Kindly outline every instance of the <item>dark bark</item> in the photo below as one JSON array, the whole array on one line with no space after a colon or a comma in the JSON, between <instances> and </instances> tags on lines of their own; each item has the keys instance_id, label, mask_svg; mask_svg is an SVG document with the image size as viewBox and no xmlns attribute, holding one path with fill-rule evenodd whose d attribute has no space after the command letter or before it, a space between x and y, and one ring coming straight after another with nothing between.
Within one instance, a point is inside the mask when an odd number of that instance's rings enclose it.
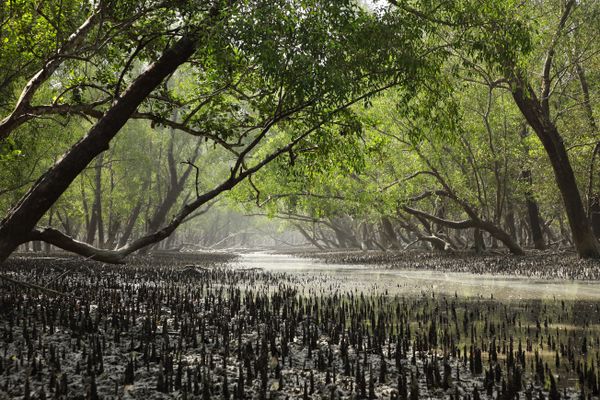
<instances>
[{"instance_id":1,"label":"dark bark","mask_svg":"<svg viewBox=\"0 0 600 400\"><path fill-rule=\"evenodd\" d=\"M427 192L417 198L421 200L432 195L436 195L452 201L461 207L468 217L468 219L461 221L453 221L422 211L406 206L402 207L404 211L421 219L423 218L435 224L449 228L455 229L478 228L486 231L491 234L492 239L500 240L513 254L519 255L523 254L523 250L515 240L496 224L480 217L475 208L467 201L458 196L444 178L439 172L420 151L417 147L413 148L430 169L427 173L435 178L444 189Z\"/></svg>"},{"instance_id":2,"label":"dark bark","mask_svg":"<svg viewBox=\"0 0 600 400\"><path fill-rule=\"evenodd\" d=\"M337 247L342 248L346 248L350 247L346 242L346 236L340 229L334 228L333 229L337 243Z\"/></svg>"},{"instance_id":3,"label":"dark bark","mask_svg":"<svg viewBox=\"0 0 600 400\"><path fill-rule=\"evenodd\" d=\"M593 149L590 161L588 175L588 215L590 219L593 232L596 238L600 238L600 188L595 185L596 175L598 172L597 160L600 153L600 142L597 142ZM575 60L575 67L581 86L583 97L583 106L591 133L594 135L597 133L598 129L591 104L590 98L589 87L584 69L579 62Z\"/></svg>"},{"instance_id":4,"label":"dark bark","mask_svg":"<svg viewBox=\"0 0 600 400\"><path fill-rule=\"evenodd\" d=\"M513 96L517 105L542 143L550 160L558 187L561 193L574 244L580 257L587 258L600 258L600 247L592 231L590 223L585 211L579 190L569 158L561 136L540 103L536 99L535 93L531 90L527 90L528 86L522 82L517 82L513 91Z\"/></svg>"},{"instance_id":5,"label":"dark bark","mask_svg":"<svg viewBox=\"0 0 600 400\"><path fill-rule=\"evenodd\" d=\"M408 242L405 248L406 249L418 242L422 242L429 243L435 250L442 251L448 251L453 249L453 245L442 238L432 234L423 233L418 227L418 226L407 218L401 218L400 225L404 227L407 231L411 232L416 236L415 240ZM423 222L421 218L418 219L421 223Z\"/></svg>"},{"instance_id":6,"label":"dark bark","mask_svg":"<svg viewBox=\"0 0 600 400\"><path fill-rule=\"evenodd\" d=\"M532 185L532 175L530 169L526 169L521 172L520 180L525 182L526 189L525 192L525 200L527 211L530 233L531 238L535 248L539 250L544 250L546 247L542 231L542 223L537 202L533 194ZM529 134L526 125L522 125L522 130L520 135L522 139L526 138ZM529 155L529 148L524 140L523 144L528 157Z\"/></svg>"},{"instance_id":7,"label":"dark bark","mask_svg":"<svg viewBox=\"0 0 600 400\"><path fill-rule=\"evenodd\" d=\"M504 230L492 223L481 219L471 212L469 214L470 218L462 221L453 221L437 217L437 216L404 205L403 210L412 215L422 218L424 218L436 224L454 229L461 229L474 228L486 231L494 238L501 241L513 254L522 255L523 251L519 245Z\"/></svg>"},{"instance_id":8,"label":"dark bark","mask_svg":"<svg viewBox=\"0 0 600 400\"><path fill-rule=\"evenodd\" d=\"M573 245L572 237L569 233L565 226L563 219L561 214L558 219L559 224L560 234L562 241L568 245Z\"/></svg>"},{"instance_id":9,"label":"dark bark","mask_svg":"<svg viewBox=\"0 0 600 400\"><path fill-rule=\"evenodd\" d=\"M324 251L324 247L314 238L299 224L295 223L294 225L301 235L313 245L319 249Z\"/></svg>"},{"instance_id":10,"label":"dark bark","mask_svg":"<svg viewBox=\"0 0 600 400\"><path fill-rule=\"evenodd\" d=\"M541 228L541 224L539 210L537 203L531 196L526 199L526 203L532 240L535 248L539 250L543 250L547 248L544 240L543 233Z\"/></svg>"},{"instance_id":11,"label":"dark bark","mask_svg":"<svg viewBox=\"0 0 600 400\"><path fill-rule=\"evenodd\" d=\"M485 249L485 243L481 229L477 228L475 228L473 232L474 238L474 249L476 253L477 254L481 254Z\"/></svg>"},{"instance_id":12,"label":"dark bark","mask_svg":"<svg viewBox=\"0 0 600 400\"><path fill-rule=\"evenodd\" d=\"M382 241L385 247L390 247L394 249L399 249L399 243L398 238L391 221L389 217L383 216L381 219L382 237Z\"/></svg>"},{"instance_id":13,"label":"dark bark","mask_svg":"<svg viewBox=\"0 0 600 400\"><path fill-rule=\"evenodd\" d=\"M417 235L417 237L418 241L430 243L433 247L435 250L442 251L447 251L452 249L452 245L441 238L433 235Z\"/></svg>"},{"instance_id":14,"label":"dark bark","mask_svg":"<svg viewBox=\"0 0 600 400\"><path fill-rule=\"evenodd\" d=\"M94 200L92 206L90 221L85 241L87 243L93 244L96 237L97 232L99 236L99 243L103 244L103 230L102 207L102 176L103 154L100 154L96 159L94 181Z\"/></svg>"},{"instance_id":15,"label":"dark bark","mask_svg":"<svg viewBox=\"0 0 600 400\"><path fill-rule=\"evenodd\" d=\"M66 211L64 216L61 215L60 210L57 211L57 216L65 233L70 236L74 236L74 233L72 228L71 221L67 212Z\"/></svg>"},{"instance_id":16,"label":"dark bark","mask_svg":"<svg viewBox=\"0 0 600 400\"><path fill-rule=\"evenodd\" d=\"M592 230L596 238L600 238L600 193L594 193L592 197L591 196L591 201L589 207L589 214L590 214Z\"/></svg>"},{"instance_id":17,"label":"dark bark","mask_svg":"<svg viewBox=\"0 0 600 400\"><path fill-rule=\"evenodd\" d=\"M520 177L526 182L527 188L525 195L529 226L533 243L535 248L543 251L546 247L543 235L541 219L537 202L535 199L531 190L532 181L531 172L530 170L523 170Z\"/></svg>"},{"instance_id":18,"label":"dark bark","mask_svg":"<svg viewBox=\"0 0 600 400\"><path fill-rule=\"evenodd\" d=\"M201 141L198 141L193 157L189 161L183 173L178 177L177 164L174 152L174 143L175 133L172 129L171 134L171 138L167 155L167 164L169 172L169 180L167 192L161 202L156 209L146 228L150 231L156 231L166 220L168 214L175 205L185 187L188 178L194 168L194 163L200 154L200 149ZM150 247L140 251L143 253L150 251Z\"/></svg>"},{"instance_id":19,"label":"dark bark","mask_svg":"<svg viewBox=\"0 0 600 400\"><path fill-rule=\"evenodd\" d=\"M100 249L83 242L78 241L53 228L45 228L43 229L33 229L28 236L28 240L39 241L49 243L64 250L70 251L88 258L100 261L118 264L119 263L123 263L123 257L122 252Z\"/></svg>"},{"instance_id":20,"label":"dark bark","mask_svg":"<svg viewBox=\"0 0 600 400\"><path fill-rule=\"evenodd\" d=\"M38 240L34 240L32 243L32 250L35 252L41 252L42 248L42 242Z\"/></svg>"},{"instance_id":21,"label":"dark bark","mask_svg":"<svg viewBox=\"0 0 600 400\"><path fill-rule=\"evenodd\" d=\"M166 50L159 59L138 76L123 94L81 140L74 145L59 161L44 174L9 212L0 224L0 262L6 259L18 245L30 239L30 235L38 221L66 190L73 181L94 158L107 149L112 138L118 133L145 98L168 76L173 72L194 53L197 43L192 35L182 37L171 47Z\"/></svg>"},{"instance_id":22,"label":"dark bark","mask_svg":"<svg viewBox=\"0 0 600 400\"><path fill-rule=\"evenodd\" d=\"M167 192L161 203L156 209L154 214L150 220L148 229L151 231L155 231L164 223L169 212L174 206L185 187L186 182L193 170L193 165L200 153L200 142L198 143L193 156L183 173L179 177L178 175L173 147L173 135L169 145L169 150L167 155L167 159L169 172L169 184Z\"/></svg>"},{"instance_id":23,"label":"dark bark","mask_svg":"<svg viewBox=\"0 0 600 400\"><path fill-rule=\"evenodd\" d=\"M546 222L542 221L542 227L544 232L545 232L549 242L558 242L559 240L556 235L553 231L551 227L551 223L550 221Z\"/></svg>"},{"instance_id":24,"label":"dark bark","mask_svg":"<svg viewBox=\"0 0 600 400\"><path fill-rule=\"evenodd\" d=\"M348 216L338 217L330 219L330 223L329 226L331 227L335 234L339 247L344 248L360 248L361 245L355 235L352 231L351 224L347 222Z\"/></svg>"},{"instance_id":25,"label":"dark bark","mask_svg":"<svg viewBox=\"0 0 600 400\"><path fill-rule=\"evenodd\" d=\"M522 249L513 239L508 233L499 227L495 224L488 221L480 221L479 225L481 229L482 229L489 233L491 237L500 241L510 250L510 252L516 255L522 255L525 253Z\"/></svg>"},{"instance_id":26,"label":"dark bark","mask_svg":"<svg viewBox=\"0 0 600 400\"><path fill-rule=\"evenodd\" d=\"M547 51L542 73L542 84L539 98L526 77L526 73L515 66L511 67L510 83L512 96L519 109L542 143L552 166L557 184L560 191L571 231L573 242L579 256L583 258L600 258L600 246L592 230L579 190L568 154L562 138L550 115L550 98L552 91L552 77L551 73L556 47L562 35L571 12L576 4L576 0L568 0L565 4L561 18Z\"/></svg>"},{"instance_id":27,"label":"dark bark","mask_svg":"<svg viewBox=\"0 0 600 400\"><path fill-rule=\"evenodd\" d=\"M120 230L122 222L121 218L115 214L115 210L114 206L115 196L114 198L116 184L114 171L111 163L109 163L108 169L110 186L108 206L107 236L106 240L103 246L105 248L110 249L114 248L116 243L118 232Z\"/></svg>"}]
</instances>

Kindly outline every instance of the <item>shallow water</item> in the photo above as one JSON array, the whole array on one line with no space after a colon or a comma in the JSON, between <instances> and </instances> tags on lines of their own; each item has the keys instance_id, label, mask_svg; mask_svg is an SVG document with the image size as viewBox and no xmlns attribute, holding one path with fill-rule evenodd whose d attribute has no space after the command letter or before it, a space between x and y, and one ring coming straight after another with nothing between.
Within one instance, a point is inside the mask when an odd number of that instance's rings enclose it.
<instances>
[{"instance_id":1,"label":"shallow water","mask_svg":"<svg viewBox=\"0 0 600 400\"><path fill-rule=\"evenodd\" d=\"M354 290L366 292L377 291L386 291L391 294L422 295L452 295L457 294L463 297L477 297L510 300L539 299L579 299L596 300L600 299L600 281L592 281L537 280L529 278L431 271L427 270L392 270L372 265L358 265L328 264L321 261L284 255L263 253L242 254L238 266L240 268L255 268L267 271L283 272L300 277L311 278L311 286L320 283L323 288L334 287L344 290Z\"/></svg>"}]
</instances>

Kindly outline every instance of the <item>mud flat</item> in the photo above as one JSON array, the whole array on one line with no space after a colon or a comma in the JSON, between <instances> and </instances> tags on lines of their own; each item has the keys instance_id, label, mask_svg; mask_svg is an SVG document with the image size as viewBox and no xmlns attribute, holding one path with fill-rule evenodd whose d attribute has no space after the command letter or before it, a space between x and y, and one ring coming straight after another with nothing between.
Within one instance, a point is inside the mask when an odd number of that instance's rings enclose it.
<instances>
[{"instance_id":1,"label":"mud flat","mask_svg":"<svg viewBox=\"0 0 600 400\"><path fill-rule=\"evenodd\" d=\"M600 302L592 282L568 282L572 289L561 288L560 282L519 278L490 278L468 274L377 268L370 265L336 265L285 256L250 253L237 257L214 258L202 255L163 255L134 260L129 265L117 266L65 258L14 258L0 267L2 275L62 293L62 296L0 280L0 398L39 399L53 398L124 399L196 398L201 399L438 399L595 398L599 395L600 323Z\"/></svg>"}]
</instances>

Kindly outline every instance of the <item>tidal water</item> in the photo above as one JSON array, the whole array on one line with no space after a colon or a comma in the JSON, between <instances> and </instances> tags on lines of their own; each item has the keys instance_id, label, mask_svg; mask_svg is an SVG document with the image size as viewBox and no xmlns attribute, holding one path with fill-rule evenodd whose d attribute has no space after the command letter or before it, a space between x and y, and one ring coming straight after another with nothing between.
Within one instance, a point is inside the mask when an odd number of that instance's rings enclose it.
<instances>
[{"instance_id":1,"label":"tidal water","mask_svg":"<svg viewBox=\"0 0 600 400\"><path fill-rule=\"evenodd\" d=\"M462 297L472 297L491 298L503 300L550 299L579 300L600 300L600 281L576 281L532 279L532 278L445 272L426 270L409 270L387 269L383 266L369 265L358 265L330 264L315 260L284 255L258 252L242 254L235 268L254 269L284 273L295 276L301 283L304 279L311 287L325 289L329 288L367 293L380 292L410 296L421 295L452 295L457 294Z\"/></svg>"}]
</instances>

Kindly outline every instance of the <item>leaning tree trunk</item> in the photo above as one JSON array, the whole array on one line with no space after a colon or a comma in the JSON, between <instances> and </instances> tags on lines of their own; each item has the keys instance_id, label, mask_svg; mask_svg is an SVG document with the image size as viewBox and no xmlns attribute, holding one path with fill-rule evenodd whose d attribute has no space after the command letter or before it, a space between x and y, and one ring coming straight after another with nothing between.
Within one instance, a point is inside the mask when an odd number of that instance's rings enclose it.
<instances>
[{"instance_id":1,"label":"leaning tree trunk","mask_svg":"<svg viewBox=\"0 0 600 400\"><path fill-rule=\"evenodd\" d=\"M200 146L201 142L199 141L195 149L195 151L186 168L182 174L178 176L174 151L174 139L175 131L172 129L167 158L169 174L169 179L168 190L163 200L158 206L148 224L148 230L153 232L158 230L167 218L169 212L174 207L185 188L185 185L194 168L194 163L200 155ZM139 250L143 254L149 252L153 246Z\"/></svg>"},{"instance_id":2,"label":"leaning tree trunk","mask_svg":"<svg viewBox=\"0 0 600 400\"><path fill-rule=\"evenodd\" d=\"M299 231L301 235L313 245L319 249L324 251L324 247L314 238L299 224L293 224L295 228Z\"/></svg>"},{"instance_id":3,"label":"leaning tree trunk","mask_svg":"<svg viewBox=\"0 0 600 400\"><path fill-rule=\"evenodd\" d=\"M514 86L513 95L514 100L542 143L548 156L553 169L556 181L562 197L574 244L579 256L585 258L600 258L600 246L594 235L588 218L585 211L583 203L565 145L556 127L549 117L548 113L538 101L534 92L530 87L522 82L513 82Z\"/></svg>"},{"instance_id":4,"label":"leaning tree trunk","mask_svg":"<svg viewBox=\"0 0 600 400\"><path fill-rule=\"evenodd\" d=\"M521 247L515 241L512 237L501 228L493 223L486 220L481 219L470 206L453 195L451 198L458 202L464 209L470 218L462 221L453 221L441 218L429 213L406 206L401 207L404 211L421 219L423 218L433 223L442 225L454 229L467 229L474 228L486 231L494 238L500 241L515 255L523 255L524 253ZM476 231L476 238L478 237L477 230Z\"/></svg>"},{"instance_id":5,"label":"leaning tree trunk","mask_svg":"<svg viewBox=\"0 0 600 400\"><path fill-rule=\"evenodd\" d=\"M588 179L588 214L590 219L593 232L596 237L600 239L600 190L594 183L598 168L597 163L600 152L600 142L597 142L593 150L589 166ZM592 108L589 87L584 69L579 62L580 61L574 60L575 69L579 79L583 97L583 101L582 105L585 112L591 135L595 136L598 131L598 128Z\"/></svg>"},{"instance_id":6,"label":"leaning tree trunk","mask_svg":"<svg viewBox=\"0 0 600 400\"><path fill-rule=\"evenodd\" d=\"M89 165L92 160L109 147L109 143L125 124L143 101L161 82L191 57L197 46L197 41L188 36L184 36L164 52L161 57L139 76L134 81L118 100L105 113L83 138L78 141L61 159L42 176L10 211L0 223L0 262L4 261L19 245L31 239L35 227L39 220L67 189L76 177Z\"/></svg>"},{"instance_id":7,"label":"leaning tree trunk","mask_svg":"<svg viewBox=\"0 0 600 400\"><path fill-rule=\"evenodd\" d=\"M496 239L500 241L508 248L511 253L516 255L520 255L524 254L523 250L509 234L499 227L493 223L486 221L480 221L481 227L483 229L489 233L493 239Z\"/></svg>"}]
</instances>

